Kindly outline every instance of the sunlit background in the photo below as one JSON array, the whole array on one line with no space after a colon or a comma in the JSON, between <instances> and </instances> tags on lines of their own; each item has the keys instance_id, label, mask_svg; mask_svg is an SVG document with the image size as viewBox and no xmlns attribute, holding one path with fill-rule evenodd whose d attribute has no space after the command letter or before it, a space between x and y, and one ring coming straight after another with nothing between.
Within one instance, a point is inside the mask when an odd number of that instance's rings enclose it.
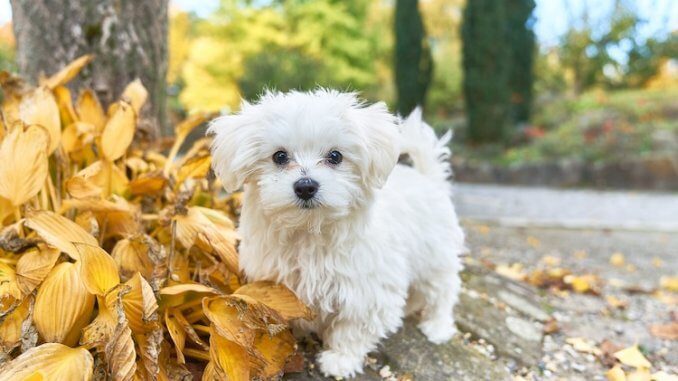
<instances>
[{"instance_id":1,"label":"sunlit background","mask_svg":"<svg viewBox=\"0 0 678 381\"><path fill-rule=\"evenodd\" d=\"M456 159L505 165L576 160L588 163L609 163L622 159L669 155L676 150L677 121L678 77L678 6L675 0L537 0L526 24L527 32L534 31L534 46L528 39L525 57L525 71L520 67L514 71L529 89L531 101L512 89L511 102L524 103L510 116L508 133L479 145L468 134L468 108L464 98L464 80L462 28L465 0L420 0L419 5L433 61L431 79L425 95L424 109L428 120L438 129L455 128ZM170 19L168 90L170 95L170 109L175 120L188 113L198 110L232 111L237 109L241 98L254 99L264 88L307 89L320 85L359 91L369 100L385 100L395 111L398 102L394 72L394 1L333 0L301 1L172 0ZM14 43L11 30L11 12L8 0L0 1L0 68L13 68ZM515 53L520 42L509 46Z\"/></svg>"}]
</instances>

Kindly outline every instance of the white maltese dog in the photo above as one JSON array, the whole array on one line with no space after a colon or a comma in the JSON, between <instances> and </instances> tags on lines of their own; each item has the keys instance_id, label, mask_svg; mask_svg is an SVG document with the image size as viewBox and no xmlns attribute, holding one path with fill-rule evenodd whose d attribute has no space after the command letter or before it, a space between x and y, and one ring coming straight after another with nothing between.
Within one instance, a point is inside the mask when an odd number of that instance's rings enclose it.
<instances>
[{"instance_id":1,"label":"white maltese dog","mask_svg":"<svg viewBox=\"0 0 678 381\"><path fill-rule=\"evenodd\" d=\"M451 202L449 134L438 140L429 125L423 123L419 109L399 124L383 102L367 106L353 94L319 89L311 92L266 93L254 104L244 102L239 113L218 118L211 123L213 167L227 191L232 192L244 186L240 230L240 266L249 281L267 280L282 283L291 289L318 314L316 320L301 327L318 333L324 343L324 349L317 358L321 371L329 376L350 377L362 371L365 355L376 348L380 340L398 329L406 314L421 312L419 327L432 343L444 343L456 333L452 314L460 289L460 254L464 249L464 235ZM410 155L414 168L397 164L399 155Z\"/></svg>"}]
</instances>

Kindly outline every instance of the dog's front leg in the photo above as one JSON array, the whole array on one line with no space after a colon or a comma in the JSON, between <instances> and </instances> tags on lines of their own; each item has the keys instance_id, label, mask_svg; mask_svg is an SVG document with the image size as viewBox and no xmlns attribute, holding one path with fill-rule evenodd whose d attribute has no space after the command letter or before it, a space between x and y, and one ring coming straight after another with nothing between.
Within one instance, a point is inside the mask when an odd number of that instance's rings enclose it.
<instances>
[{"instance_id":1,"label":"dog's front leg","mask_svg":"<svg viewBox=\"0 0 678 381\"><path fill-rule=\"evenodd\" d=\"M351 377L358 373L362 373L365 356L371 351L375 349L380 340L400 327L403 317L405 300L401 297L395 295L384 298L378 306L361 305L356 308L345 309L333 318L327 326L322 335L325 349L318 355L318 362L321 370L326 376L345 377ZM393 303L382 303L388 299Z\"/></svg>"}]
</instances>

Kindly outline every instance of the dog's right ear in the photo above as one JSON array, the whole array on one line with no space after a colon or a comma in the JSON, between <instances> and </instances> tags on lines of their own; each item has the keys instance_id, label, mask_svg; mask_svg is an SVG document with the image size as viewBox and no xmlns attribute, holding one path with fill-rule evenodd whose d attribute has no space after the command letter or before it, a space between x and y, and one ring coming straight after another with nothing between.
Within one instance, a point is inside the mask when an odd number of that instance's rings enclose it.
<instances>
[{"instance_id":1,"label":"dog's right ear","mask_svg":"<svg viewBox=\"0 0 678 381\"><path fill-rule=\"evenodd\" d=\"M212 167L216 174L220 178L225 189L229 192L234 192L240 189L254 171L256 163L259 157L258 151L260 143L256 121L247 113L242 111L238 114L219 117L210 123L207 133L215 137L211 146L212 162ZM244 103L243 108L248 106Z\"/></svg>"}]
</instances>

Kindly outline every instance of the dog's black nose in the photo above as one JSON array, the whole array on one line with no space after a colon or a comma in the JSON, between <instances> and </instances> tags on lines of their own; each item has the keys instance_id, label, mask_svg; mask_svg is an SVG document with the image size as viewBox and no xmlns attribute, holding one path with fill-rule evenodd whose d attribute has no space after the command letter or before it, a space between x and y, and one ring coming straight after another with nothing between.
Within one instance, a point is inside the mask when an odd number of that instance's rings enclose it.
<instances>
[{"instance_id":1,"label":"dog's black nose","mask_svg":"<svg viewBox=\"0 0 678 381\"><path fill-rule=\"evenodd\" d=\"M296 195L301 199L306 201L314 197L318 190L319 184L314 180L310 178L301 178L294 183L294 190Z\"/></svg>"}]
</instances>

